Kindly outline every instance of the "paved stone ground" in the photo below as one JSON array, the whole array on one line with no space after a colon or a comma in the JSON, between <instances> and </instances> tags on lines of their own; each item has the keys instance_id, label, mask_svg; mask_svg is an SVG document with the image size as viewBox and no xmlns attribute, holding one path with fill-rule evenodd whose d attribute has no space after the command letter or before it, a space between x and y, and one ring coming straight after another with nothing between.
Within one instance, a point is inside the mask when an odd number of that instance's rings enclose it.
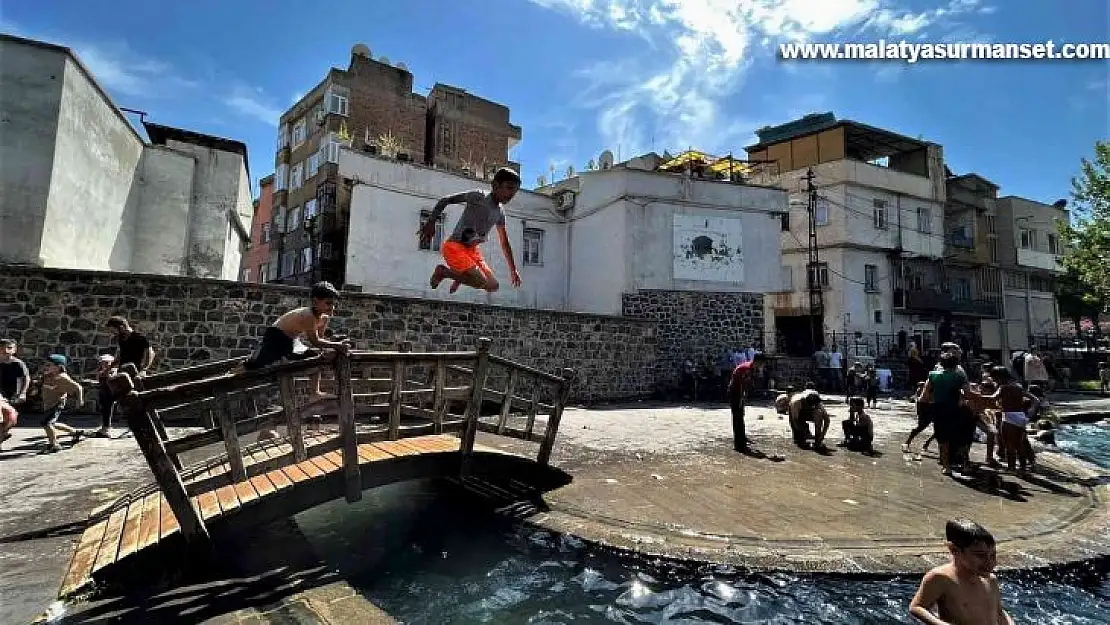
<instances>
[{"instance_id":1,"label":"paved stone ground","mask_svg":"<svg viewBox=\"0 0 1110 625\"><path fill-rule=\"evenodd\" d=\"M795 448L790 442L788 424L767 405L748 407L748 433L768 458L746 457L731 451L731 421L727 407L671 407L642 403L599 410L567 409L563 417L553 462L574 476L572 483L544 497L552 510L531 520L539 525L599 543L656 555L798 571L916 573L944 560L943 525L950 517L967 516L984 524L999 538L1001 567L1031 568L1110 553L1110 496L1103 472L1056 453L1041 453L1037 475L1025 479L1004 473L1005 488L993 494L983 482L942 477L934 453L902 454L899 447L916 420L909 402L886 400L872 412L880 455L873 457L833 447L840 439L840 420L848 415L844 402L829 398L833 421L829 456ZM1110 409L1108 401L1085 402L1061 398L1055 409L1065 414ZM483 436L483 444L524 451L519 442ZM972 457L982 461L985 447L977 444ZM913 443L917 452L931 429Z\"/></svg>"}]
</instances>

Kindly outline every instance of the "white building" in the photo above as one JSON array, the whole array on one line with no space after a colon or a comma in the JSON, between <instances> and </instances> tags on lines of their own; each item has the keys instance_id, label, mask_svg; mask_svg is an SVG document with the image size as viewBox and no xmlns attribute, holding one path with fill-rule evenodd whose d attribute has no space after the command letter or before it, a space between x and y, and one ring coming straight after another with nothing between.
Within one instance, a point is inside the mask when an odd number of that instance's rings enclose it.
<instances>
[{"instance_id":1,"label":"white building","mask_svg":"<svg viewBox=\"0 0 1110 625\"><path fill-rule=\"evenodd\" d=\"M1003 343L1011 350L1026 349L1044 339L1057 337L1060 320L1054 282L1055 278L1063 272L1058 256L1062 253L1056 225L1068 222L1069 214L1063 205L1051 205L1015 196L1005 196L997 200L1000 263L1003 271L1004 301Z\"/></svg>"},{"instance_id":2,"label":"white building","mask_svg":"<svg viewBox=\"0 0 1110 625\"><path fill-rule=\"evenodd\" d=\"M808 283L806 277L808 260L807 171L813 169L819 198L816 215L820 263L814 277L823 288L824 309L823 324L826 335L861 332L867 337L882 337L876 350L885 351L898 332L931 342L944 311L926 305L916 310L894 294L914 287L908 260L940 261L944 253L945 176L941 146L826 114L816 115L758 132L761 142L746 149L750 161L762 162L754 181L780 185L790 192L789 220L783 222L780 237L790 288L767 302L768 313L787 348L800 353L809 347L810 327Z\"/></svg>"},{"instance_id":3,"label":"white building","mask_svg":"<svg viewBox=\"0 0 1110 625\"><path fill-rule=\"evenodd\" d=\"M518 290L508 286L508 269L493 232L482 252L502 283L502 289L493 295L466 289L449 296L446 284L432 292L427 283L434 266L441 261L437 246L461 213L461 206L448 207L443 228L430 250L418 250L416 233L422 218L441 196L477 188L488 188L488 183L415 164L399 162L344 149L340 157L340 173L352 186L346 281L371 292L494 303L502 305L604 314L622 314L625 294L648 291L764 294L782 288L778 214L786 209L786 193L780 190L689 178L679 175L618 167L602 171L590 171L543 189L544 193L521 190L506 208L508 229L524 285Z\"/></svg>"},{"instance_id":4,"label":"white building","mask_svg":"<svg viewBox=\"0 0 1110 625\"><path fill-rule=\"evenodd\" d=\"M146 142L69 48L0 34L0 120L5 121L0 137L0 262L63 268L236 279L253 212L245 145L240 142L144 123L151 142Z\"/></svg>"}]
</instances>

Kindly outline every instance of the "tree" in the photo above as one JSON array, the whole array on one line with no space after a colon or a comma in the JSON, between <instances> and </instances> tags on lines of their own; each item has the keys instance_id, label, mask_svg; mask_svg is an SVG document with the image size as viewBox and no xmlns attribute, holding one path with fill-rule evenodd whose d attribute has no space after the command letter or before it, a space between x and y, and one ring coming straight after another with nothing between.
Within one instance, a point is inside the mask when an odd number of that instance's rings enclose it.
<instances>
[{"instance_id":1,"label":"tree","mask_svg":"<svg viewBox=\"0 0 1110 625\"><path fill-rule=\"evenodd\" d=\"M1069 268L1066 273L1056 280L1056 293L1061 317L1073 321L1076 333L1080 332L1082 318L1087 317L1096 322L1104 304L1092 296L1076 271Z\"/></svg>"},{"instance_id":2,"label":"tree","mask_svg":"<svg viewBox=\"0 0 1110 625\"><path fill-rule=\"evenodd\" d=\"M1081 289L1083 299L1104 309L1110 301L1110 219L1110 141L1100 141L1095 143L1095 157L1093 161L1081 158L1081 174L1072 180L1072 196L1078 206L1073 211L1073 223L1061 225L1060 231L1066 246L1062 261L1065 268L1075 276Z\"/></svg>"}]
</instances>

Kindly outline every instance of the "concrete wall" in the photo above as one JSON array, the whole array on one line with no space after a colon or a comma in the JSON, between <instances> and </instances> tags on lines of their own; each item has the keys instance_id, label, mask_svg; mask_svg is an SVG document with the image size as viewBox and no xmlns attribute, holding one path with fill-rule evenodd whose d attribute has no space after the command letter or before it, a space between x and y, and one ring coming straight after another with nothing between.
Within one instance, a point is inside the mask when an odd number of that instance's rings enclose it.
<instances>
[{"instance_id":1,"label":"concrete wall","mask_svg":"<svg viewBox=\"0 0 1110 625\"><path fill-rule=\"evenodd\" d=\"M115 107L101 92L72 58L67 58L59 113L57 138L41 255L45 266L114 270L130 270L136 214L140 201L134 183L143 153L143 141Z\"/></svg>"},{"instance_id":2,"label":"concrete wall","mask_svg":"<svg viewBox=\"0 0 1110 625\"><path fill-rule=\"evenodd\" d=\"M78 376L92 373L97 355L114 349L103 322L113 314L125 314L150 340L158 355L155 368L161 371L215 359L249 354L277 316L305 302L309 293L303 288L174 277L45 269L0 265L0 334L20 342L20 356L38 370L47 354L58 352L68 355ZM656 322L591 315L346 293L333 324L334 331L349 335L357 349L396 349L402 341L412 341L414 351L472 350L482 336L493 338L492 352L553 373L570 366L579 373L571 397L582 402L642 397L655 390Z\"/></svg>"},{"instance_id":3,"label":"concrete wall","mask_svg":"<svg viewBox=\"0 0 1110 625\"><path fill-rule=\"evenodd\" d=\"M60 51L35 47L0 38L0 162L0 261L41 264L40 249L47 206L57 134L59 108L65 75L66 55Z\"/></svg>"},{"instance_id":4,"label":"concrete wall","mask_svg":"<svg viewBox=\"0 0 1110 625\"><path fill-rule=\"evenodd\" d=\"M433 292L427 284L435 265L443 262L439 251L418 250L417 235L421 210L431 210L439 197L473 189L488 190L488 183L425 167L372 157L344 149L340 157L340 175L360 181L352 190L346 273L348 283L361 286L366 292L545 309L565 310L566 226L555 221L552 198L522 190L506 207L506 224L523 285L519 290L509 286L509 271L494 229L482 249L484 257L502 284L501 290L493 295L462 287L455 295L448 294L448 284ZM543 265L524 265L522 258L524 227L543 229ZM448 237L462 211L462 205L447 207L444 220L444 238Z\"/></svg>"},{"instance_id":5,"label":"concrete wall","mask_svg":"<svg viewBox=\"0 0 1110 625\"><path fill-rule=\"evenodd\" d=\"M139 203L142 208L134 232L134 246L130 270L137 273L180 275L185 272L185 251L187 243L196 161L192 156L162 146L147 146L143 153L141 172L135 181L139 191Z\"/></svg>"}]
</instances>

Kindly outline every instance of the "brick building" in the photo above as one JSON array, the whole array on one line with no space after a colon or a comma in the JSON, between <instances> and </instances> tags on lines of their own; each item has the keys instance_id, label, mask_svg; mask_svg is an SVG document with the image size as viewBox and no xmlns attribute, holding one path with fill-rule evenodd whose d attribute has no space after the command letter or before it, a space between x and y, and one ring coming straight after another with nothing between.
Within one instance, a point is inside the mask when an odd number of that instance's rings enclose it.
<instances>
[{"instance_id":1,"label":"brick building","mask_svg":"<svg viewBox=\"0 0 1110 625\"><path fill-rule=\"evenodd\" d=\"M240 280L246 282L265 282L275 276L275 269L270 263L271 233L272 225L273 205L272 201L274 175L269 175L260 180L260 195L254 202L254 213L251 225L249 241L247 251L243 258L243 263Z\"/></svg>"},{"instance_id":2,"label":"brick building","mask_svg":"<svg viewBox=\"0 0 1110 625\"><path fill-rule=\"evenodd\" d=\"M509 123L509 108L474 96L459 88L437 84L426 97L413 92L413 76L403 64L390 65L384 58L374 60L365 44L354 45L347 70L332 68L321 82L280 117L273 189L272 243L269 247L270 282L305 285L321 280L344 284L350 192L337 173L340 146L438 167L484 177L510 162L508 152L520 139L522 129Z\"/></svg>"}]
</instances>

